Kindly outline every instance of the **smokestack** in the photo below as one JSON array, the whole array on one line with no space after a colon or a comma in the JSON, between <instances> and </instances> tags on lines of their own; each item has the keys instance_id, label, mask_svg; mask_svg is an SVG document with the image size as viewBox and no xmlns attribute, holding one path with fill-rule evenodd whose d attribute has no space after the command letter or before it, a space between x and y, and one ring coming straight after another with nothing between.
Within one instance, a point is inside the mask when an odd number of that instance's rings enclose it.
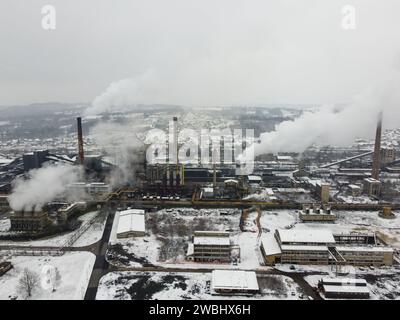
<instances>
[{"instance_id":1,"label":"smokestack","mask_svg":"<svg viewBox=\"0 0 400 320\"><path fill-rule=\"evenodd\" d=\"M174 147L176 154L176 168L178 173L178 166L179 162L178 155L178 122L177 124L178 119L177 117L173 117L173 131Z\"/></svg>"},{"instance_id":2,"label":"smokestack","mask_svg":"<svg viewBox=\"0 0 400 320\"><path fill-rule=\"evenodd\" d=\"M213 184L214 194L216 190L217 181L216 172L216 165L214 162L213 167Z\"/></svg>"},{"instance_id":3,"label":"smokestack","mask_svg":"<svg viewBox=\"0 0 400 320\"><path fill-rule=\"evenodd\" d=\"M84 163L84 155L83 142L82 123L81 117L78 117L77 120L78 139L78 144L79 158L79 162L82 166Z\"/></svg>"},{"instance_id":4,"label":"smokestack","mask_svg":"<svg viewBox=\"0 0 400 320\"><path fill-rule=\"evenodd\" d=\"M374 147L373 160L372 173L371 175L373 179L379 180L380 166L380 159L381 155L380 154L381 148L381 144L382 124L382 111L381 111L378 116L378 122L376 130L375 144Z\"/></svg>"}]
</instances>

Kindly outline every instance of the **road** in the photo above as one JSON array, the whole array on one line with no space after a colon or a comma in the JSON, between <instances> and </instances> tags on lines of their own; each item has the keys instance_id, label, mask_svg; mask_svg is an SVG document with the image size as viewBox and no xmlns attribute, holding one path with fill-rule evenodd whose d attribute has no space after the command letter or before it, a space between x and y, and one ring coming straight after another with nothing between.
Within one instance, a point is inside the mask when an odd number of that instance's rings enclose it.
<instances>
[{"instance_id":1,"label":"road","mask_svg":"<svg viewBox=\"0 0 400 320\"><path fill-rule=\"evenodd\" d=\"M96 259L85 296L85 300L95 300L100 279L104 275L113 269L106 260L106 253L111 233L115 212L110 210L107 219L105 227L101 240L96 243L88 248L90 252L94 253L96 255Z\"/></svg>"}]
</instances>

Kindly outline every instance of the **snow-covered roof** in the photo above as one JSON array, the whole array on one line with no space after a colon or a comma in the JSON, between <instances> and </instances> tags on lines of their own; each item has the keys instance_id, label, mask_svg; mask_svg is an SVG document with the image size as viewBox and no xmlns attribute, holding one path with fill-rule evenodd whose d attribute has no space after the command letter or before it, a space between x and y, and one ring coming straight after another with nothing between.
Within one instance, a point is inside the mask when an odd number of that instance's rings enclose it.
<instances>
[{"instance_id":1,"label":"snow-covered roof","mask_svg":"<svg viewBox=\"0 0 400 320\"><path fill-rule=\"evenodd\" d=\"M143 213L133 213L137 210L135 209L131 209L133 210L128 210L120 212L118 221L117 234L120 234L130 232L145 232L145 217ZM144 210L139 210L142 211Z\"/></svg>"},{"instance_id":2,"label":"snow-covered roof","mask_svg":"<svg viewBox=\"0 0 400 320\"><path fill-rule=\"evenodd\" d=\"M389 253L394 251L393 249L389 247L379 246L339 246L335 248L340 252L346 251L349 252L355 251L372 252L389 252Z\"/></svg>"},{"instance_id":3,"label":"snow-covered roof","mask_svg":"<svg viewBox=\"0 0 400 320\"><path fill-rule=\"evenodd\" d=\"M380 183L380 181L373 178L365 178L364 181L371 183Z\"/></svg>"},{"instance_id":4,"label":"snow-covered roof","mask_svg":"<svg viewBox=\"0 0 400 320\"><path fill-rule=\"evenodd\" d=\"M282 244L299 243L318 243L322 244L331 243L335 243L333 235L331 231L326 229L317 229L319 230L311 229L298 229L286 230L280 229L282 230L277 230Z\"/></svg>"},{"instance_id":5,"label":"snow-covered roof","mask_svg":"<svg viewBox=\"0 0 400 320\"><path fill-rule=\"evenodd\" d=\"M233 179L228 179L223 182L225 183L233 183L238 184L238 181Z\"/></svg>"},{"instance_id":6,"label":"snow-covered roof","mask_svg":"<svg viewBox=\"0 0 400 320\"><path fill-rule=\"evenodd\" d=\"M248 178L249 181L260 181L263 179L259 176L253 175L249 175Z\"/></svg>"},{"instance_id":7,"label":"snow-covered roof","mask_svg":"<svg viewBox=\"0 0 400 320\"><path fill-rule=\"evenodd\" d=\"M120 217L124 215L136 214L143 215L145 214L145 210L141 209L129 209L121 211L120 210L119 215Z\"/></svg>"},{"instance_id":8,"label":"snow-covered roof","mask_svg":"<svg viewBox=\"0 0 400 320\"><path fill-rule=\"evenodd\" d=\"M272 255L281 254L281 250L273 234L271 233L269 233L265 235L264 234L261 240L264 251L267 256Z\"/></svg>"},{"instance_id":9,"label":"snow-covered roof","mask_svg":"<svg viewBox=\"0 0 400 320\"><path fill-rule=\"evenodd\" d=\"M281 248L284 251L326 251L326 252L328 251L328 247L327 246L319 245L321 246L311 245L282 245Z\"/></svg>"},{"instance_id":10,"label":"snow-covered roof","mask_svg":"<svg viewBox=\"0 0 400 320\"><path fill-rule=\"evenodd\" d=\"M278 160L291 160L294 158L291 156L287 156L279 155L275 158Z\"/></svg>"},{"instance_id":11,"label":"snow-covered roof","mask_svg":"<svg viewBox=\"0 0 400 320\"><path fill-rule=\"evenodd\" d=\"M366 280L364 279L346 278L323 278L322 280L323 284L330 285L340 284L343 285L356 285L354 284L366 286L367 284Z\"/></svg>"},{"instance_id":12,"label":"snow-covered roof","mask_svg":"<svg viewBox=\"0 0 400 320\"><path fill-rule=\"evenodd\" d=\"M369 291L368 287L364 286L356 286L352 285L348 286L340 286L328 285L324 285L324 289L325 293L369 293Z\"/></svg>"},{"instance_id":13,"label":"snow-covered roof","mask_svg":"<svg viewBox=\"0 0 400 320\"><path fill-rule=\"evenodd\" d=\"M253 290L257 291L259 288L257 280L256 273L252 271L232 270L214 270L212 273L212 289L215 290L221 289L232 290Z\"/></svg>"},{"instance_id":14,"label":"snow-covered roof","mask_svg":"<svg viewBox=\"0 0 400 320\"><path fill-rule=\"evenodd\" d=\"M229 246L230 244L230 239L229 237L213 236L194 236L193 243L195 245L210 245Z\"/></svg>"}]
</instances>

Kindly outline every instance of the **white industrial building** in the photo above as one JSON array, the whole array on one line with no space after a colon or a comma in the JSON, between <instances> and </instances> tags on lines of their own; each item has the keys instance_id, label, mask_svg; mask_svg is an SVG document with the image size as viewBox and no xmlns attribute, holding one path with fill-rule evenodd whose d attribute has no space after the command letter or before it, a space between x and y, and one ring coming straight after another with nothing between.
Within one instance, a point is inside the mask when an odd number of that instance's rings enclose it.
<instances>
[{"instance_id":1,"label":"white industrial building","mask_svg":"<svg viewBox=\"0 0 400 320\"><path fill-rule=\"evenodd\" d=\"M118 222L116 234L117 238L121 238L141 236L145 236L145 211L140 209L130 209L118 212Z\"/></svg>"},{"instance_id":2,"label":"white industrial building","mask_svg":"<svg viewBox=\"0 0 400 320\"><path fill-rule=\"evenodd\" d=\"M234 270L213 270L212 275L211 288L213 293L217 294L248 293L255 293L259 292L259 288L256 273L252 271Z\"/></svg>"},{"instance_id":3,"label":"white industrial building","mask_svg":"<svg viewBox=\"0 0 400 320\"><path fill-rule=\"evenodd\" d=\"M212 187L205 187L203 188L202 188L200 197L201 199L208 198L213 198L214 194L214 188Z\"/></svg>"},{"instance_id":4,"label":"white industrial building","mask_svg":"<svg viewBox=\"0 0 400 320\"><path fill-rule=\"evenodd\" d=\"M343 278L334 278L336 279L328 278L323 278L318 285L320 289L324 294L326 298L338 298L347 299L351 298L358 299L365 299L370 297L370 291L367 285L366 279Z\"/></svg>"},{"instance_id":5,"label":"white industrial building","mask_svg":"<svg viewBox=\"0 0 400 320\"><path fill-rule=\"evenodd\" d=\"M219 231L195 231L193 237L193 242L188 245L187 255L187 259L196 261L201 262L222 262L227 263L231 261L231 251L233 247L231 243L230 236L229 232Z\"/></svg>"},{"instance_id":6,"label":"white industrial building","mask_svg":"<svg viewBox=\"0 0 400 320\"><path fill-rule=\"evenodd\" d=\"M304 205L302 210L300 211L299 212L299 217L302 222L332 222L336 220L336 215L331 211L331 207L327 206L323 207L316 205L311 206L309 205Z\"/></svg>"},{"instance_id":7,"label":"white industrial building","mask_svg":"<svg viewBox=\"0 0 400 320\"><path fill-rule=\"evenodd\" d=\"M386 246L377 245L376 238L368 234L347 234L333 235L331 231L326 229L302 229L282 230L276 229L274 235L270 234L262 238L260 248L265 264L270 265L277 263L323 265L331 264L336 265L374 266L393 265L393 249Z\"/></svg>"}]
</instances>

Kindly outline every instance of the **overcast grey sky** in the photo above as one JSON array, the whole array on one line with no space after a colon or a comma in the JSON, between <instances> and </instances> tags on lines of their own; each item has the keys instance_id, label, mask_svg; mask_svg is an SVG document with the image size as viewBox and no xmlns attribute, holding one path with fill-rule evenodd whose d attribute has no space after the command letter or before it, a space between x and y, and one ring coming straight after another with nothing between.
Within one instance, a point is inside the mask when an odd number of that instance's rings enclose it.
<instances>
[{"instance_id":1,"label":"overcast grey sky","mask_svg":"<svg viewBox=\"0 0 400 320\"><path fill-rule=\"evenodd\" d=\"M125 79L134 79L126 84L125 92L133 92L134 97L126 101L142 103L162 103L192 105L220 105L270 103L321 103L344 102L388 72L400 67L400 0L333 0L327 1L313 0L110 0L0 0L0 105L7 105L49 101L70 102L90 102L107 89L110 83ZM54 5L57 13L56 30L46 31L41 28L41 8L45 3ZM342 29L342 5L354 5L356 9L356 30Z\"/></svg>"}]
</instances>

